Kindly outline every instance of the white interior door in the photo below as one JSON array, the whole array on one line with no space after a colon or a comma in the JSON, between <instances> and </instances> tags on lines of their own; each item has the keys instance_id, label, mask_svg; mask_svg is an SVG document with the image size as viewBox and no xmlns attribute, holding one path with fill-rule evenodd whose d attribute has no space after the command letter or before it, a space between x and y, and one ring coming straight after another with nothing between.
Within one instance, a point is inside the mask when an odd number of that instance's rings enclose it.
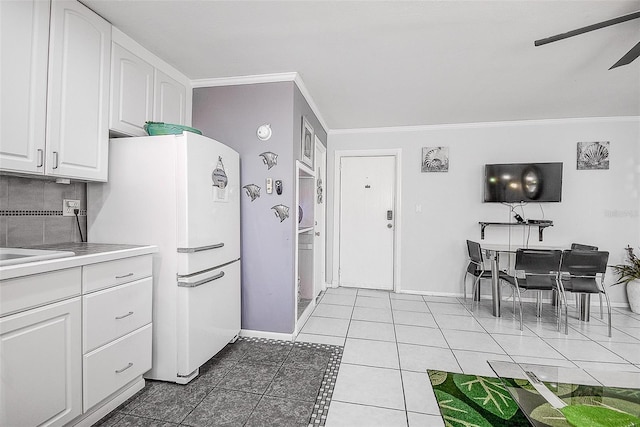
<instances>
[{"instance_id":1,"label":"white interior door","mask_svg":"<svg viewBox=\"0 0 640 427\"><path fill-rule=\"evenodd\" d=\"M340 215L339 284L343 286L355 286L365 288L393 290L394 286L395 189L396 161L394 156L374 156L372 157L342 157L340 161Z\"/></svg>"},{"instance_id":2,"label":"white interior door","mask_svg":"<svg viewBox=\"0 0 640 427\"><path fill-rule=\"evenodd\" d=\"M317 296L320 292L326 288L326 275L325 271L326 259L326 202L325 198L326 178L326 149L316 136L315 141L315 151L314 155L316 171L316 185L314 201L314 219L315 223L314 250L314 296Z\"/></svg>"}]
</instances>

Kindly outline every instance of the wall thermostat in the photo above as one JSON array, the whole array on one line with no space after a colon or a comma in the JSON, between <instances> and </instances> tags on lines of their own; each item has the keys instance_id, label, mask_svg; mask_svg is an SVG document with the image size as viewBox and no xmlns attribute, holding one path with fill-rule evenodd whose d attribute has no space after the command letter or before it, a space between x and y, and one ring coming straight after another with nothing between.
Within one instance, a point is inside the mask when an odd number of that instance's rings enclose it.
<instances>
[{"instance_id":1,"label":"wall thermostat","mask_svg":"<svg viewBox=\"0 0 640 427\"><path fill-rule=\"evenodd\" d=\"M276 180L275 183L275 189L277 194L280 195L282 194L283 186L282 180Z\"/></svg>"}]
</instances>

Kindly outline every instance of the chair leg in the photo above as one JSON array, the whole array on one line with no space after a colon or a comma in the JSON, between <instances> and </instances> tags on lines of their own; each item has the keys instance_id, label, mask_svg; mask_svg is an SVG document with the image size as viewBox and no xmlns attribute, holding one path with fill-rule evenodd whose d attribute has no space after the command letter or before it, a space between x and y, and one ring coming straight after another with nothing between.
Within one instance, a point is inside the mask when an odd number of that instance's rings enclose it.
<instances>
[{"instance_id":1,"label":"chair leg","mask_svg":"<svg viewBox=\"0 0 640 427\"><path fill-rule=\"evenodd\" d=\"M612 326L611 322L612 318L610 302L608 295L608 294L605 293L606 303L607 301L608 315L608 336L611 337L612 335Z\"/></svg>"},{"instance_id":2,"label":"chair leg","mask_svg":"<svg viewBox=\"0 0 640 427\"><path fill-rule=\"evenodd\" d=\"M603 319L603 305L602 294L599 294L600 310L600 318Z\"/></svg>"},{"instance_id":3,"label":"chair leg","mask_svg":"<svg viewBox=\"0 0 640 427\"><path fill-rule=\"evenodd\" d=\"M520 326L520 330L523 331L523 314L521 298L520 290L518 286L516 286L516 290L518 299L519 306ZM515 309L514 312L515 314Z\"/></svg>"},{"instance_id":4,"label":"chair leg","mask_svg":"<svg viewBox=\"0 0 640 427\"><path fill-rule=\"evenodd\" d=\"M475 308L475 302L476 304L475 295L477 291L478 284L480 280L480 276L477 276L473 283L471 294L471 311L473 312Z\"/></svg>"},{"instance_id":5,"label":"chair leg","mask_svg":"<svg viewBox=\"0 0 640 427\"><path fill-rule=\"evenodd\" d=\"M466 269L463 275L463 293L464 299L466 302L467 298L467 292L466 288L468 272L467 273Z\"/></svg>"},{"instance_id":6,"label":"chair leg","mask_svg":"<svg viewBox=\"0 0 640 427\"><path fill-rule=\"evenodd\" d=\"M565 335L568 335L568 306L566 297L565 293L562 291L560 292L561 296L561 303L564 307L565 327ZM560 318L559 317L561 323L561 316Z\"/></svg>"}]
</instances>

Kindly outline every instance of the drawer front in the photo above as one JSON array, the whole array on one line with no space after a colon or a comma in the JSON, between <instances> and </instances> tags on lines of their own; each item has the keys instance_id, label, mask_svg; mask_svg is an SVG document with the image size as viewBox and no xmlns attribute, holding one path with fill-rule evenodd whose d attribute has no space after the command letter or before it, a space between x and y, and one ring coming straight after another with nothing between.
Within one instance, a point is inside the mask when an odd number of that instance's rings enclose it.
<instances>
[{"instance_id":1,"label":"drawer front","mask_svg":"<svg viewBox=\"0 0 640 427\"><path fill-rule=\"evenodd\" d=\"M83 296L83 317L84 321L83 334L83 350L85 354L115 339L123 336L147 324L152 322L152 278L148 277L137 281L99 291Z\"/></svg>"},{"instance_id":2,"label":"drawer front","mask_svg":"<svg viewBox=\"0 0 640 427\"><path fill-rule=\"evenodd\" d=\"M138 280L152 275L152 255L139 256L84 266L82 270L82 275L83 293L88 293L109 287Z\"/></svg>"},{"instance_id":3,"label":"drawer front","mask_svg":"<svg viewBox=\"0 0 640 427\"><path fill-rule=\"evenodd\" d=\"M152 325L150 324L84 356L83 373L83 406L85 412L101 401L150 369L152 364Z\"/></svg>"},{"instance_id":4,"label":"drawer front","mask_svg":"<svg viewBox=\"0 0 640 427\"><path fill-rule=\"evenodd\" d=\"M49 303L80 295L81 285L81 269L78 267L45 273L4 280L0 281L0 316L8 315L19 311Z\"/></svg>"}]
</instances>

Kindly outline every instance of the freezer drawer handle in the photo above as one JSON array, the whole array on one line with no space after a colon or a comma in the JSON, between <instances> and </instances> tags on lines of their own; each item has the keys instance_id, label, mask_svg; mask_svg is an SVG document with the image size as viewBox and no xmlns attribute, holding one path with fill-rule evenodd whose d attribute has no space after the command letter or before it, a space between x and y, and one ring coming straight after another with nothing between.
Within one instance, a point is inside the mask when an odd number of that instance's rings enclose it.
<instances>
[{"instance_id":1,"label":"freezer drawer handle","mask_svg":"<svg viewBox=\"0 0 640 427\"><path fill-rule=\"evenodd\" d=\"M221 248L224 247L224 243L219 243L217 244L193 248L178 248L177 251L179 253L192 253L204 251L208 250Z\"/></svg>"},{"instance_id":2,"label":"freezer drawer handle","mask_svg":"<svg viewBox=\"0 0 640 427\"><path fill-rule=\"evenodd\" d=\"M121 369L117 370L115 370L115 373L119 374L125 371L133 366L133 363L131 362L129 362L128 365Z\"/></svg>"},{"instance_id":3,"label":"freezer drawer handle","mask_svg":"<svg viewBox=\"0 0 640 427\"><path fill-rule=\"evenodd\" d=\"M125 318L134 314L134 312L133 311L129 311L127 314L120 316L115 317L116 320L119 320Z\"/></svg>"},{"instance_id":4,"label":"freezer drawer handle","mask_svg":"<svg viewBox=\"0 0 640 427\"><path fill-rule=\"evenodd\" d=\"M178 281L178 286L181 287L187 287L191 288L200 286L210 282L221 278L225 275L224 271L221 271L220 273L210 278L206 279L196 282L191 283L183 282Z\"/></svg>"},{"instance_id":5,"label":"freezer drawer handle","mask_svg":"<svg viewBox=\"0 0 640 427\"><path fill-rule=\"evenodd\" d=\"M115 279L120 279L132 276L135 274L133 273L127 273L129 274L119 276L115 276Z\"/></svg>"}]
</instances>

